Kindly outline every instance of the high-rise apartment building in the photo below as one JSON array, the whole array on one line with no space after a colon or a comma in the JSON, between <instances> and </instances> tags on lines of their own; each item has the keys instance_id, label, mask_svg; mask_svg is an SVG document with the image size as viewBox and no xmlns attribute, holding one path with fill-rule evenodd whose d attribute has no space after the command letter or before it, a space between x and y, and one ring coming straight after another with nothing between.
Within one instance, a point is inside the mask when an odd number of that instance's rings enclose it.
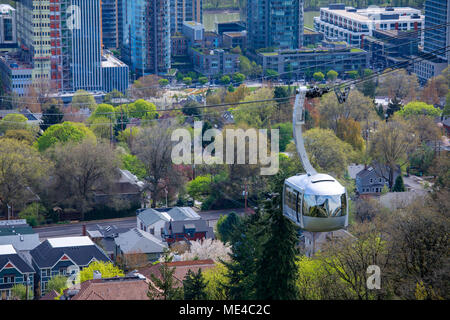
<instances>
[{"instance_id":1,"label":"high-rise apartment building","mask_svg":"<svg viewBox=\"0 0 450 320\"><path fill-rule=\"evenodd\" d=\"M170 33L170 0L136 0L124 2L123 33L123 51L122 55L125 61L130 67L136 78L148 74L163 74L167 73L171 66L170 55L171 48Z\"/></svg>"},{"instance_id":2,"label":"high-rise apartment building","mask_svg":"<svg viewBox=\"0 0 450 320\"><path fill-rule=\"evenodd\" d=\"M425 28L427 29L450 23L450 1L442 0L426 0L424 5L425 9ZM450 45L450 25L442 26L444 27L425 31L424 42L424 52L429 53ZM450 62L450 53L440 52L435 55Z\"/></svg>"},{"instance_id":3,"label":"high-rise apartment building","mask_svg":"<svg viewBox=\"0 0 450 320\"><path fill-rule=\"evenodd\" d=\"M103 44L104 48L115 49L119 48L119 32L120 28L119 21L119 10L121 9L121 5L122 0L102 0L101 3L102 15L101 13L102 25L102 34Z\"/></svg>"},{"instance_id":4,"label":"high-rise apartment building","mask_svg":"<svg viewBox=\"0 0 450 320\"><path fill-rule=\"evenodd\" d=\"M304 0L247 0L247 23L248 39L247 44L249 48L254 49L273 47L283 49L290 49L301 48L303 41L303 8Z\"/></svg>"},{"instance_id":5,"label":"high-rise apartment building","mask_svg":"<svg viewBox=\"0 0 450 320\"><path fill-rule=\"evenodd\" d=\"M203 0L170 0L170 25L171 35L175 35L176 32L182 32L183 21L194 21L202 24L203 6Z\"/></svg>"},{"instance_id":6,"label":"high-rise apartment building","mask_svg":"<svg viewBox=\"0 0 450 320\"><path fill-rule=\"evenodd\" d=\"M17 32L18 44L21 51L21 57L23 61L32 65L33 70L32 77L32 81L34 85L42 85L50 81L51 54L50 25L50 0L21 0L17 2L16 14L17 24Z\"/></svg>"},{"instance_id":7,"label":"high-rise apartment building","mask_svg":"<svg viewBox=\"0 0 450 320\"><path fill-rule=\"evenodd\" d=\"M449 66L450 58L450 52L448 46L450 46L450 26L447 24L450 23L450 1L446 0L426 0L424 5L425 9L425 25L423 54L427 52L426 59L420 60L414 64L414 73L416 73L420 82L424 83L431 78L440 74L443 70Z\"/></svg>"},{"instance_id":8,"label":"high-rise apartment building","mask_svg":"<svg viewBox=\"0 0 450 320\"><path fill-rule=\"evenodd\" d=\"M8 4L0 4L0 50L4 48L10 48L17 44L16 20L16 10Z\"/></svg>"}]
</instances>

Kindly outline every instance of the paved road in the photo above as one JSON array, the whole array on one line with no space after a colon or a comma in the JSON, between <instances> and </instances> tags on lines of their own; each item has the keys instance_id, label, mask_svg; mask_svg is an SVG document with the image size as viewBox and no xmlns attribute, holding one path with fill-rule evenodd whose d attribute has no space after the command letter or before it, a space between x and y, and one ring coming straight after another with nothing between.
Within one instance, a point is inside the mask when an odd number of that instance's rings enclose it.
<instances>
[{"instance_id":1,"label":"paved road","mask_svg":"<svg viewBox=\"0 0 450 320\"><path fill-rule=\"evenodd\" d=\"M103 227L115 225L119 228L128 228L130 229L136 226L136 217L129 217L125 218L107 220L95 221L77 222L69 224L65 224L34 228L35 232L39 234L40 241L53 237L78 236L82 236L83 225L86 225L86 230L95 230L97 225L99 225ZM227 214L233 211L239 214L243 214L245 209L225 209L227 210L209 211L198 212L203 219L207 220L210 226L214 227L220 217L220 215Z\"/></svg>"}]
</instances>

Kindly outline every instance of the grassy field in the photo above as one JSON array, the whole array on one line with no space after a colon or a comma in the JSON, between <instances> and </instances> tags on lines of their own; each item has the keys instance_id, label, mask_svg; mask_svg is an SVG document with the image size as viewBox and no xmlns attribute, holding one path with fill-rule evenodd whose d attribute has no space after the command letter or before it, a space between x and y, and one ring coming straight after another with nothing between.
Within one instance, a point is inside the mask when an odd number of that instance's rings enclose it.
<instances>
[{"instance_id":1,"label":"grassy field","mask_svg":"<svg viewBox=\"0 0 450 320\"><path fill-rule=\"evenodd\" d=\"M203 14L203 22L206 31L214 31L215 27L215 22L225 22L236 21L240 20L240 14L237 12L225 13L210 13L206 10Z\"/></svg>"},{"instance_id":2,"label":"grassy field","mask_svg":"<svg viewBox=\"0 0 450 320\"><path fill-rule=\"evenodd\" d=\"M314 29L314 23L313 21L314 17L319 16L320 16L320 11L305 11L304 14L304 26L309 28Z\"/></svg>"}]
</instances>

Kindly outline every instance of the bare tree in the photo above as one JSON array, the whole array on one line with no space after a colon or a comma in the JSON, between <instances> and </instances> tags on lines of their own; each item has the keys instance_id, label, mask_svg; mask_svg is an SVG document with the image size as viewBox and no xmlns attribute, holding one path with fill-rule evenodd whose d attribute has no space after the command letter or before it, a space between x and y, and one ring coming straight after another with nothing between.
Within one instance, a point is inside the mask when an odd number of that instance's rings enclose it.
<instances>
[{"instance_id":1,"label":"bare tree","mask_svg":"<svg viewBox=\"0 0 450 320\"><path fill-rule=\"evenodd\" d=\"M62 146L58 146L50 152L52 158L55 164L55 169L53 175L53 183L52 187L54 199L59 203L76 208L81 214L81 218L84 219L85 213L89 211L94 205L96 193L108 193L111 188L113 180L119 174L118 169L118 162L116 154L109 144L103 143L94 143L88 140L85 140L79 144L67 144Z\"/></svg>"},{"instance_id":2,"label":"bare tree","mask_svg":"<svg viewBox=\"0 0 450 320\"><path fill-rule=\"evenodd\" d=\"M163 121L154 126L143 128L138 134L133 144L132 149L133 153L141 160L144 165L146 172L146 189L150 192L151 200L151 206L156 208L156 203L163 195L165 196L166 189L169 193L169 189L177 189L183 185L181 179L181 174L175 167L171 159L172 147L175 144L171 140L172 127L169 121Z\"/></svg>"},{"instance_id":3,"label":"bare tree","mask_svg":"<svg viewBox=\"0 0 450 320\"><path fill-rule=\"evenodd\" d=\"M387 170L378 170L377 174L386 179L389 183L389 188L392 189L394 181L394 174L398 167L407 163L409 154L413 150L417 143L417 138L404 123L400 122L391 121L387 123L381 123L377 131L372 138L370 149L370 156L379 163L382 169L385 165Z\"/></svg>"}]
</instances>

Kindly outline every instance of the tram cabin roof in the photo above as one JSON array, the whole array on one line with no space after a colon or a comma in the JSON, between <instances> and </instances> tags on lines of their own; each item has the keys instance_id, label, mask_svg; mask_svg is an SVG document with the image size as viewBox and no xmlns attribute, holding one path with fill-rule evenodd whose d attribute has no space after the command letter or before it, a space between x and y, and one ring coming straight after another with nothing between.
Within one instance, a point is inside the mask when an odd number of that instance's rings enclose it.
<instances>
[{"instance_id":1,"label":"tram cabin roof","mask_svg":"<svg viewBox=\"0 0 450 320\"><path fill-rule=\"evenodd\" d=\"M320 174L310 175L304 174L291 177L286 180L286 183L295 189L300 190L306 194L311 195L338 195L346 193L345 189L336 179L329 175L325 174Z\"/></svg>"}]
</instances>

